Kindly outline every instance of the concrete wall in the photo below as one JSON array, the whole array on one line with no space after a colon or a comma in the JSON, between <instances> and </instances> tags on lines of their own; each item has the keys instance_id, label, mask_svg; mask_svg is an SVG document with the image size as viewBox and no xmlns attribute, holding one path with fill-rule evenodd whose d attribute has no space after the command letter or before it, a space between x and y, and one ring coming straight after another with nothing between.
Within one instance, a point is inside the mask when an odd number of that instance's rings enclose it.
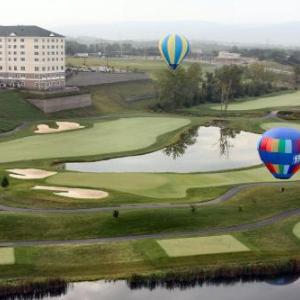
<instances>
[{"instance_id":1,"label":"concrete wall","mask_svg":"<svg viewBox=\"0 0 300 300\"><path fill-rule=\"evenodd\" d=\"M57 98L45 99L27 99L28 102L35 106L39 109L46 113L50 113L80 108L87 107L92 105L92 101L91 96L90 94L82 94L84 95L80 95L61 97Z\"/></svg>"},{"instance_id":2,"label":"concrete wall","mask_svg":"<svg viewBox=\"0 0 300 300\"><path fill-rule=\"evenodd\" d=\"M112 73L90 72L77 72L79 73L73 75L72 77L67 80L67 85L70 86L88 86L106 84L110 83L125 82L141 80L145 80L149 79L149 76L145 73Z\"/></svg>"}]
</instances>

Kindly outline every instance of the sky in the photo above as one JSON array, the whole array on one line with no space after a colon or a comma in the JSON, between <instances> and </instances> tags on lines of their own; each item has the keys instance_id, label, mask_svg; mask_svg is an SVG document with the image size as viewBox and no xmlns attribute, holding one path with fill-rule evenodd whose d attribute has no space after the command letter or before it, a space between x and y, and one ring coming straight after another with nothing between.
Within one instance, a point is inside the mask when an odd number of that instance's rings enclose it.
<instances>
[{"instance_id":1,"label":"sky","mask_svg":"<svg viewBox=\"0 0 300 300\"><path fill-rule=\"evenodd\" d=\"M42 26L53 28L60 27L66 25L76 25L99 24L104 22L137 21L168 21L189 20L206 21L220 23L282 23L287 22L300 21L300 0L184 0L106 0L13 0L15 1L1 0L0 21L0 25L25 24L36 24Z\"/></svg>"}]
</instances>

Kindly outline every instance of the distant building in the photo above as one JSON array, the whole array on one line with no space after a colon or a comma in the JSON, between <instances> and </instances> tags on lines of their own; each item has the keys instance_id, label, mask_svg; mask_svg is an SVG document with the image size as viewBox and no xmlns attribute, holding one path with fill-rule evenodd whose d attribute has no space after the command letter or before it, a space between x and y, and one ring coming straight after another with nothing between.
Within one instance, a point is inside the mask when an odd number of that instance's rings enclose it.
<instances>
[{"instance_id":1,"label":"distant building","mask_svg":"<svg viewBox=\"0 0 300 300\"><path fill-rule=\"evenodd\" d=\"M258 60L254 58L244 57L242 57L241 54L237 53L229 52L225 51L221 51L218 55L214 60L215 63L219 64L228 65L235 64L239 65L244 64L249 64L254 63Z\"/></svg>"},{"instance_id":2,"label":"distant building","mask_svg":"<svg viewBox=\"0 0 300 300\"><path fill-rule=\"evenodd\" d=\"M85 58L89 57L89 53L77 53L73 56L78 57Z\"/></svg>"},{"instance_id":3,"label":"distant building","mask_svg":"<svg viewBox=\"0 0 300 300\"><path fill-rule=\"evenodd\" d=\"M0 85L4 86L33 89L42 90L61 88L65 86L65 37L61 35L36 26L0 26Z\"/></svg>"}]
</instances>

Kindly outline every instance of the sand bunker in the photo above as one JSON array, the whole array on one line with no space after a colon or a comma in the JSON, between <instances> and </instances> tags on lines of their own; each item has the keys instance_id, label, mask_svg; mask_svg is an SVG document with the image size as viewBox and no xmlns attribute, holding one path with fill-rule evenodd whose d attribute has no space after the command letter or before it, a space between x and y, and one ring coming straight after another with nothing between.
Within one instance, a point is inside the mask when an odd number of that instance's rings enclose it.
<instances>
[{"instance_id":1,"label":"sand bunker","mask_svg":"<svg viewBox=\"0 0 300 300\"><path fill-rule=\"evenodd\" d=\"M86 127L74 122L56 122L58 128L50 128L49 125L45 124L41 124L37 126L37 130L34 131L35 133L40 134L45 134L62 132L67 131L81 129Z\"/></svg>"},{"instance_id":2,"label":"sand bunker","mask_svg":"<svg viewBox=\"0 0 300 300\"><path fill-rule=\"evenodd\" d=\"M38 190L54 191L54 194L58 196L81 199L101 199L106 197L109 195L108 193L103 191L90 189L74 188L63 187L49 186L36 186L31 189Z\"/></svg>"},{"instance_id":3,"label":"sand bunker","mask_svg":"<svg viewBox=\"0 0 300 300\"><path fill-rule=\"evenodd\" d=\"M13 173L9 175L10 177L18 179L28 179L26 180L33 179L43 179L54 175L58 173L57 172L53 172L37 169L8 169L7 172Z\"/></svg>"}]
</instances>

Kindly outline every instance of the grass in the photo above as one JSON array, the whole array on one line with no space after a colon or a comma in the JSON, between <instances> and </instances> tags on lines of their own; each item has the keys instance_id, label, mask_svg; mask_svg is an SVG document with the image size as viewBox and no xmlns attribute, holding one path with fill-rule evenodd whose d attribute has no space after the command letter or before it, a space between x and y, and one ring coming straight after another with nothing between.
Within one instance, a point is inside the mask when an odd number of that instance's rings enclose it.
<instances>
[{"instance_id":1,"label":"grass","mask_svg":"<svg viewBox=\"0 0 300 300\"><path fill-rule=\"evenodd\" d=\"M93 101L93 107L98 113L103 114L120 112L124 112L132 110L140 110L147 109L147 106L153 101L151 98L146 100L138 100L139 98L142 99L146 97L155 97L155 93L154 86L152 81L142 81L138 82L130 82L114 84L106 84L101 86L97 86L88 88L88 91L91 92ZM144 106L140 104L143 102ZM138 99L134 100L131 99Z\"/></svg>"},{"instance_id":2,"label":"grass","mask_svg":"<svg viewBox=\"0 0 300 300\"><path fill-rule=\"evenodd\" d=\"M227 226L231 226L239 224L250 223L272 216L280 212L298 208L300 204L299 185L300 184L296 183L286 186L286 192L280 193L280 186L266 186L253 188L237 195L230 201L219 205L197 208L196 213L192 213L191 208L172 209L124 210L120 210L120 215L118 219L113 218L112 212L82 213L72 213L68 214L58 213L54 214L40 213L36 214L28 213L23 213L1 212L0 217L0 240L6 242L18 240L57 240L84 239L102 237L110 237L145 234L195 231L203 229Z\"/></svg>"},{"instance_id":3,"label":"grass","mask_svg":"<svg viewBox=\"0 0 300 300\"><path fill-rule=\"evenodd\" d=\"M259 98L247 101L242 101L239 103L231 103L228 107L228 111L238 111L255 110L268 108L289 107L296 106L300 106L300 93L299 91L297 92L292 92L273 96L259 97ZM210 107L214 110L218 110L220 109L220 105L214 105Z\"/></svg>"},{"instance_id":4,"label":"grass","mask_svg":"<svg viewBox=\"0 0 300 300\"><path fill-rule=\"evenodd\" d=\"M75 186L95 188L118 191L120 192L155 198L183 198L187 196L189 189L198 188L208 188L230 186L240 184L260 182L273 182L277 181L272 176L264 167L233 171L228 171L216 173L183 174L169 173L107 173L103 174L99 173L88 173L68 172L60 173L47 179L46 182L53 185ZM299 180L299 173L291 180Z\"/></svg>"},{"instance_id":5,"label":"grass","mask_svg":"<svg viewBox=\"0 0 300 300\"><path fill-rule=\"evenodd\" d=\"M15 253L14 248L0 248L0 265L11 265L15 263Z\"/></svg>"},{"instance_id":6,"label":"grass","mask_svg":"<svg viewBox=\"0 0 300 300\"><path fill-rule=\"evenodd\" d=\"M95 123L93 127L82 130L48 135L30 136L1 143L0 152L0 163L6 162L23 161L69 157L89 156L129 151L146 148L156 143L158 137L164 134L186 126L190 123L190 120L182 118L174 118L150 117L146 119L141 117L134 118L126 118L110 121L104 121Z\"/></svg>"},{"instance_id":7,"label":"grass","mask_svg":"<svg viewBox=\"0 0 300 300\"><path fill-rule=\"evenodd\" d=\"M246 252L188 256L184 257L170 257L162 249L155 240L150 240L91 245L48 246L15 248L16 262L14 266L0 266L0 282L12 281L21 279L34 280L57 277L72 281L81 280L112 279L128 278L134 274L148 275L153 274L165 274L179 272L178 276L184 272L199 274L215 268L227 268L232 274L235 268L246 266L249 274L252 264L261 266L272 265L272 271L280 261L288 263L289 259L299 258L300 242L292 233L292 229L299 220L299 217L294 217L278 223L255 230L237 233L232 236L247 246L251 251Z\"/></svg>"},{"instance_id":8,"label":"grass","mask_svg":"<svg viewBox=\"0 0 300 300\"><path fill-rule=\"evenodd\" d=\"M269 123L264 123L260 126L265 130L268 130L274 128L280 127L287 128L292 128L299 129L300 131L300 124L288 122L271 122Z\"/></svg>"},{"instance_id":9,"label":"grass","mask_svg":"<svg viewBox=\"0 0 300 300\"><path fill-rule=\"evenodd\" d=\"M177 239L157 240L158 243L166 253L170 257L178 257L189 256L202 255L224 253L229 253L242 252L249 251L248 247L245 246L237 240L237 239L230 235L224 235L220 236L203 237L185 238Z\"/></svg>"},{"instance_id":10,"label":"grass","mask_svg":"<svg viewBox=\"0 0 300 300\"><path fill-rule=\"evenodd\" d=\"M23 98L18 92L8 91L0 91L0 104L1 108L0 113L0 132L8 131L13 129L23 122L33 121L35 120L44 119L44 114L30 104L26 102Z\"/></svg>"},{"instance_id":11,"label":"grass","mask_svg":"<svg viewBox=\"0 0 300 300\"><path fill-rule=\"evenodd\" d=\"M300 239L300 223L297 223L294 228L293 231L293 232L295 235L296 236Z\"/></svg>"}]
</instances>

